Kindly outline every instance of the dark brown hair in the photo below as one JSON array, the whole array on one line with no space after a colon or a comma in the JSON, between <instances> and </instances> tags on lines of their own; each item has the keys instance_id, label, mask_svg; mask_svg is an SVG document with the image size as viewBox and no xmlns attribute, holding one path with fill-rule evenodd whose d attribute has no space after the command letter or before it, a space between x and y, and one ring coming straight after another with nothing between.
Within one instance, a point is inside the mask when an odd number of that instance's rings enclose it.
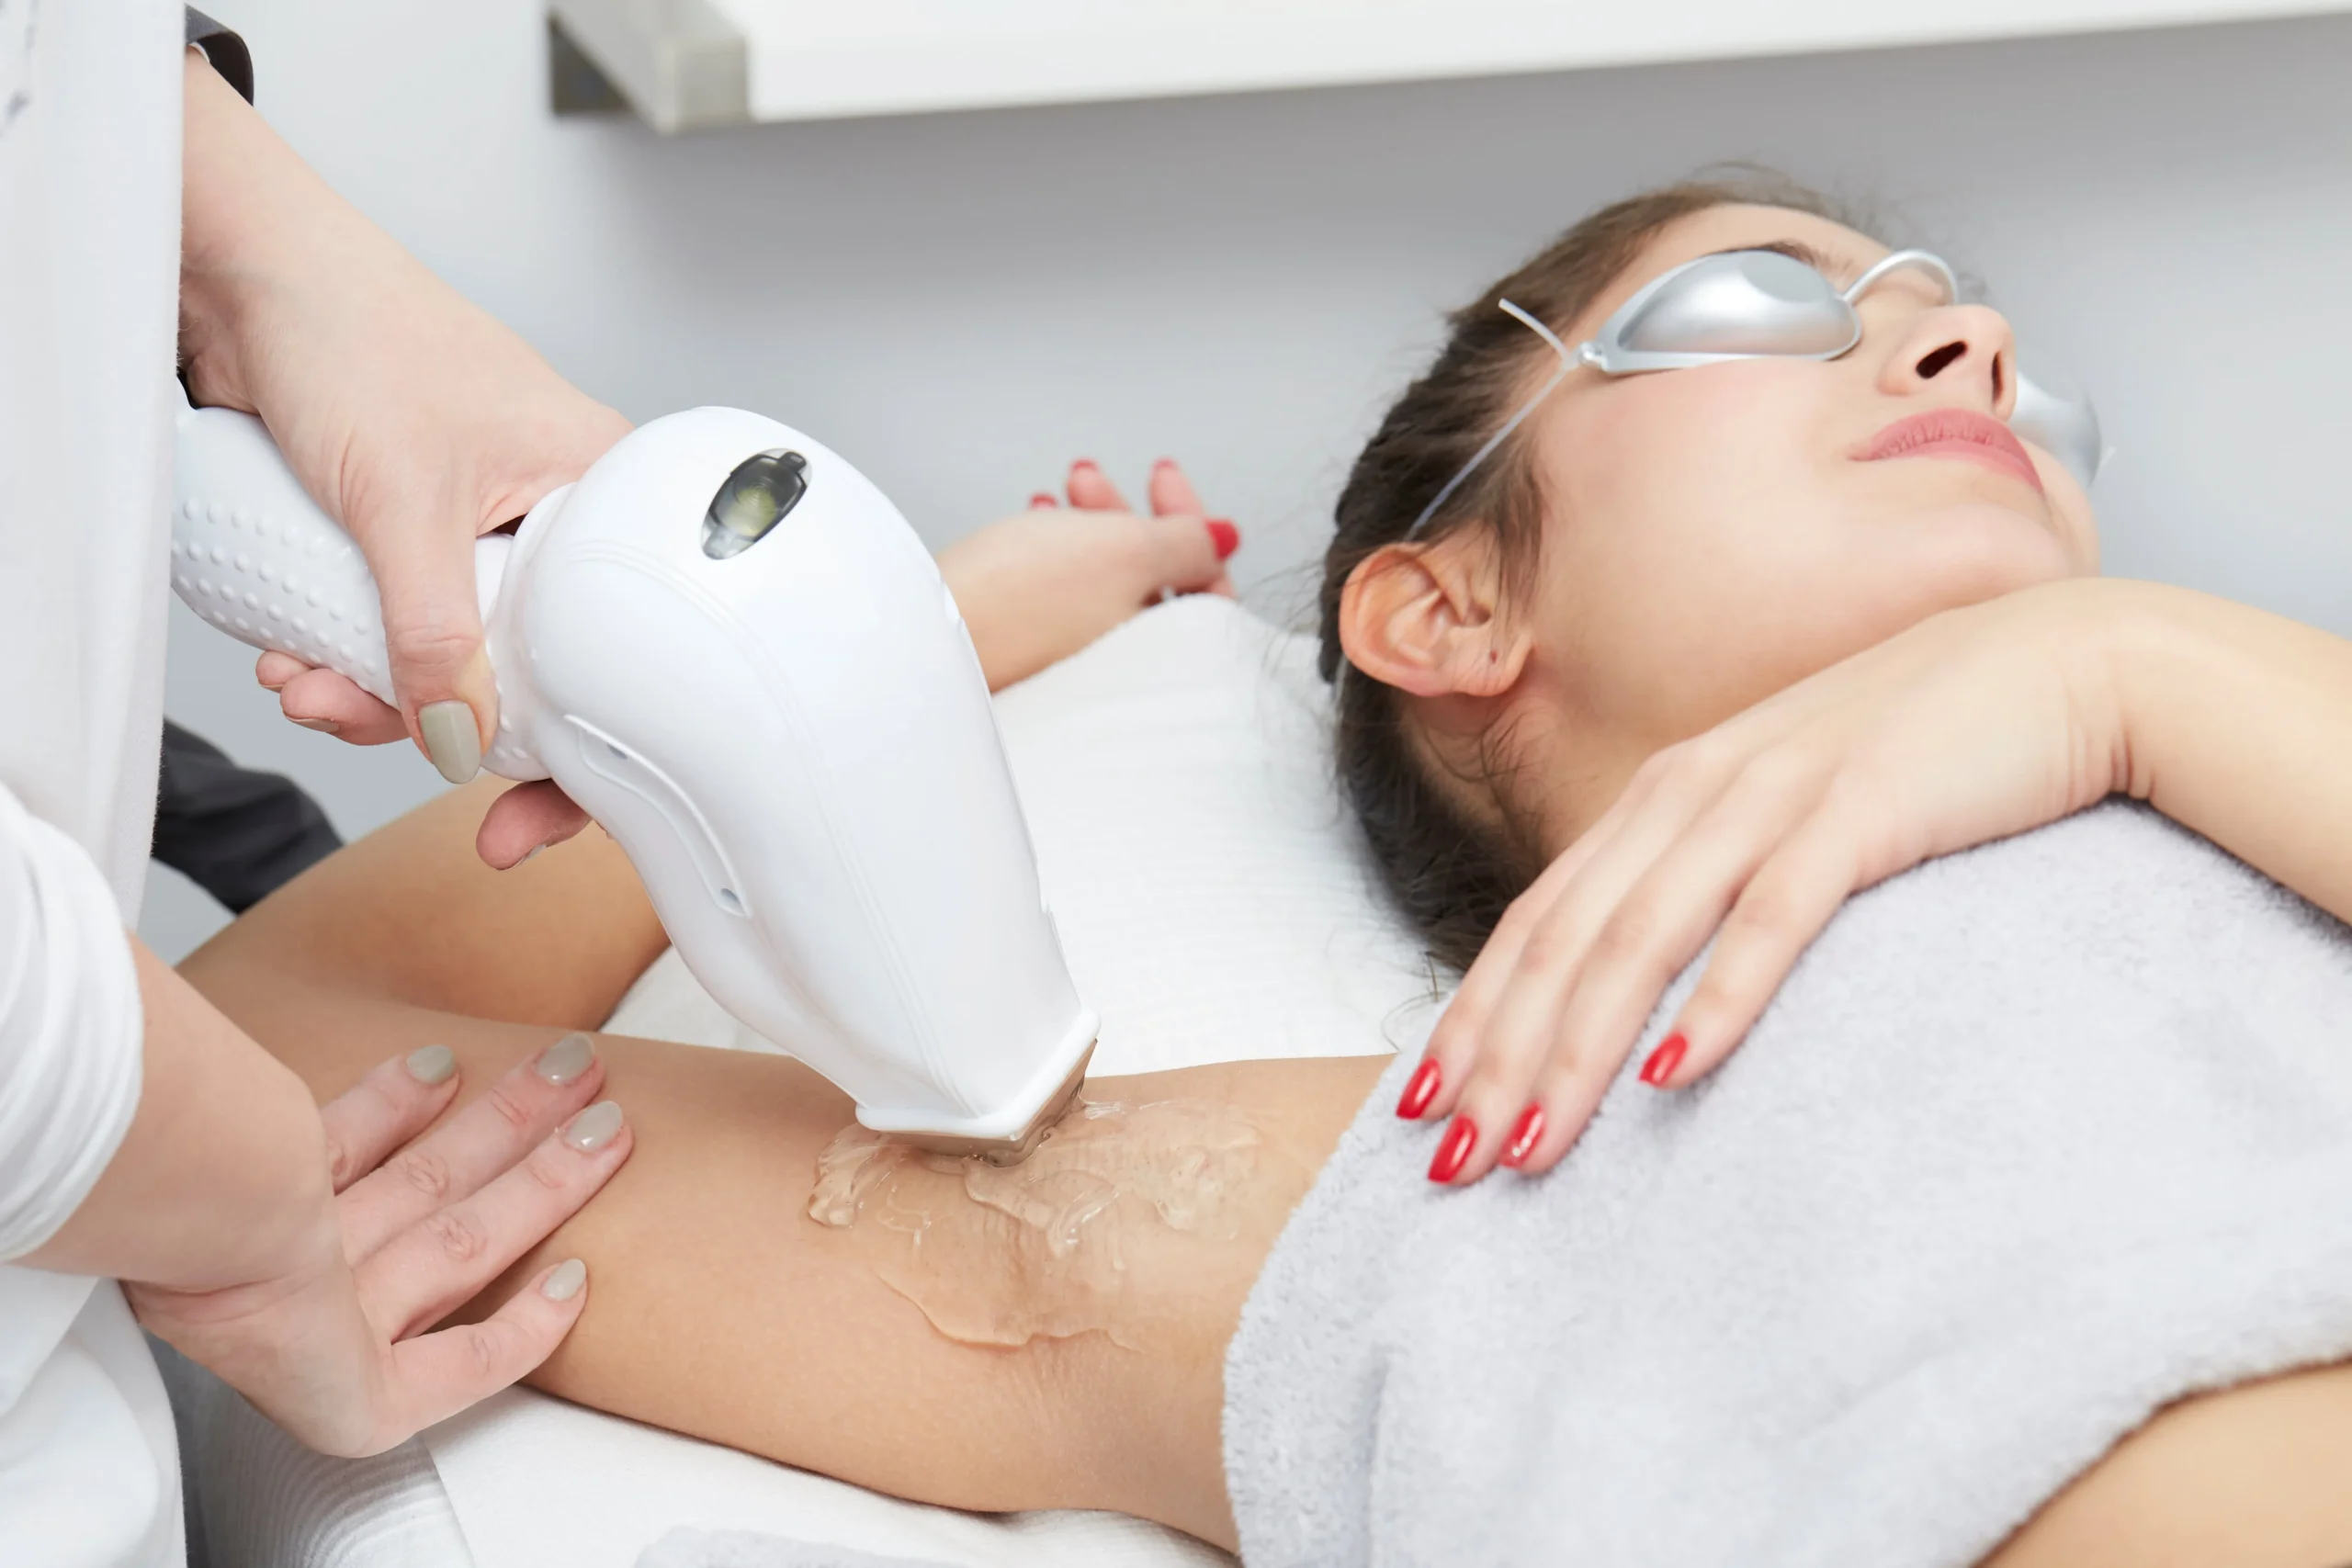
<instances>
[{"instance_id":1,"label":"dark brown hair","mask_svg":"<svg viewBox=\"0 0 2352 1568\"><path fill-rule=\"evenodd\" d=\"M1498 308L1506 298L1555 329L1566 329L1672 222L1722 205L1775 206L1843 221L1830 199L1769 171L1739 170L1728 177L1680 183L1632 197L1595 211L1449 319L1450 333L1430 368L1404 391L1358 457L1336 503L1336 533L1327 553L1320 595L1320 671L1338 685L1336 758L1340 785L1363 826L1387 888L1438 961L1466 969L1511 901L1542 868L1533 829L1509 809L1500 736L1489 736L1484 779L1502 807L1498 822L1477 821L1437 784L1415 746L1395 690L1346 665L1338 629L1341 594L1353 570L1382 547L1403 539L1420 513L1510 414L1528 389L1530 367L1550 353L1538 337ZM1517 432L1433 515L1420 538L1430 542L1469 526L1493 530L1509 590L1539 554L1544 496Z\"/></svg>"}]
</instances>

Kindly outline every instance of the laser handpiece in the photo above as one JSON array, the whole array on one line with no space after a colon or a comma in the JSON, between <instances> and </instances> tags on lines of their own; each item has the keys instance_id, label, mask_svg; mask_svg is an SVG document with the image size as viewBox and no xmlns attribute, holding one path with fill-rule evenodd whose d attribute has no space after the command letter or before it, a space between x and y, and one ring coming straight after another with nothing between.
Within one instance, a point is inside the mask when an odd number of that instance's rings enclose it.
<instances>
[{"instance_id":1,"label":"laser handpiece","mask_svg":"<svg viewBox=\"0 0 2352 1568\"><path fill-rule=\"evenodd\" d=\"M888 499L844 459L794 429L744 411L704 407L648 423L533 509L513 535L487 535L477 544L477 587L502 713L483 766L511 780L551 777L621 843L689 970L728 1011L848 1092L864 1124L949 1153L1023 1154L1076 1094L1098 1030L1069 976L975 652L936 564ZM377 588L357 547L306 494L258 419L224 410L185 410L179 414L171 581L198 615L240 640L337 671L384 701L393 699Z\"/></svg>"}]
</instances>

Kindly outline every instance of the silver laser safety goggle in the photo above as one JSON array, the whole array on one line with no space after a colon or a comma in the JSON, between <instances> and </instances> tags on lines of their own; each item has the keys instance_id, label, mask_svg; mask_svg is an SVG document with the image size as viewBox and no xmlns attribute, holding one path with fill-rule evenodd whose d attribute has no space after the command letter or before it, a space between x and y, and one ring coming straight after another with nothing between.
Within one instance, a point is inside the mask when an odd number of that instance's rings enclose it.
<instances>
[{"instance_id":1,"label":"silver laser safety goggle","mask_svg":"<svg viewBox=\"0 0 2352 1568\"><path fill-rule=\"evenodd\" d=\"M1923 250L1891 253L1841 290L1813 265L1774 250L1740 250L1710 254L1672 268L1646 284L1610 318L1592 339L1572 349L1537 318L1506 299L1499 307L1535 332L1560 357L1559 367L1538 392L1509 420L1435 496L1404 536L1413 538L1482 462L1580 365L1617 376L1763 357L1835 360L1858 345L1864 331L1855 303L1870 288L1896 270L1923 272L1940 286L1945 305L1959 299L1959 282L1947 262ZM2054 457L2087 490L2107 457L2097 415L2087 400L2057 397L2019 374L2010 429Z\"/></svg>"}]
</instances>

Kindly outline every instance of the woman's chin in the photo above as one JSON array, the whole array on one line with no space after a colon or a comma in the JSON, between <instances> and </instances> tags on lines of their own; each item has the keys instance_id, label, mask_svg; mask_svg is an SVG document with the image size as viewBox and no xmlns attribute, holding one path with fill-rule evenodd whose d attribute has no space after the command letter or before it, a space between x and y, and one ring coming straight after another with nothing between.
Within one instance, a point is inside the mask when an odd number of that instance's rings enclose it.
<instances>
[{"instance_id":1,"label":"woman's chin","mask_svg":"<svg viewBox=\"0 0 2352 1568\"><path fill-rule=\"evenodd\" d=\"M2074 553L2045 508L2031 512L1999 502L1972 502L1934 509L1905 519L1902 541L1905 572L1913 572L1939 610L1976 603L2080 573Z\"/></svg>"}]
</instances>

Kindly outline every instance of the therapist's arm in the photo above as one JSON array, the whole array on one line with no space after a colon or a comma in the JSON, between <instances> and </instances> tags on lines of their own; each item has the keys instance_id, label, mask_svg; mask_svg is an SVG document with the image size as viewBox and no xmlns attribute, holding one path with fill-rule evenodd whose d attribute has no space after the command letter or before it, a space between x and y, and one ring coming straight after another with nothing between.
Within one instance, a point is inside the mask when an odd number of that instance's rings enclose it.
<instances>
[{"instance_id":1,"label":"therapist's arm","mask_svg":"<svg viewBox=\"0 0 2352 1568\"><path fill-rule=\"evenodd\" d=\"M305 1441L336 1453L372 1453L503 1386L546 1359L580 1313L583 1280L560 1268L530 1281L483 1326L425 1332L573 1213L628 1155L632 1139L615 1111L580 1114L602 1086L602 1065L580 1044L516 1066L435 1128L461 1089L454 1057L429 1047L352 1075L358 1086L320 1110L300 1081L116 924L113 896L85 853L0 791L0 1259L56 1271L119 1277L144 1325L220 1374Z\"/></svg>"},{"instance_id":2,"label":"therapist's arm","mask_svg":"<svg viewBox=\"0 0 2352 1568\"><path fill-rule=\"evenodd\" d=\"M460 1089L455 1060L433 1048L380 1065L322 1111L301 1082L133 939L144 1026L141 1094L130 1127L90 1194L50 1241L17 1261L52 1270L119 1277L142 1325L213 1371L300 1439L327 1453L376 1453L515 1382L545 1360L575 1323L587 1297L581 1270L542 1269L482 1324L429 1331L577 1211L626 1159L633 1145L625 1123L585 1152L563 1134L603 1086L598 1061L556 1083L529 1062L510 1071L472 1108L427 1134Z\"/></svg>"},{"instance_id":3,"label":"therapist's arm","mask_svg":"<svg viewBox=\"0 0 2352 1568\"><path fill-rule=\"evenodd\" d=\"M496 695L483 652L472 565L475 537L521 515L546 492L574 479L628 428L627 420L571 387L518 336L450 288L331 189L193 50L186 61L181 350L195 400L259 413L308 491L355 536L381 588L397 713L330 671L288 671L278 694L288 717L364 745L413 738L453 781L469 778L496 724ZM549 787L508 798L506 835L526 839L514 853L585 820Z\"/></svg>"}]
</instances>

